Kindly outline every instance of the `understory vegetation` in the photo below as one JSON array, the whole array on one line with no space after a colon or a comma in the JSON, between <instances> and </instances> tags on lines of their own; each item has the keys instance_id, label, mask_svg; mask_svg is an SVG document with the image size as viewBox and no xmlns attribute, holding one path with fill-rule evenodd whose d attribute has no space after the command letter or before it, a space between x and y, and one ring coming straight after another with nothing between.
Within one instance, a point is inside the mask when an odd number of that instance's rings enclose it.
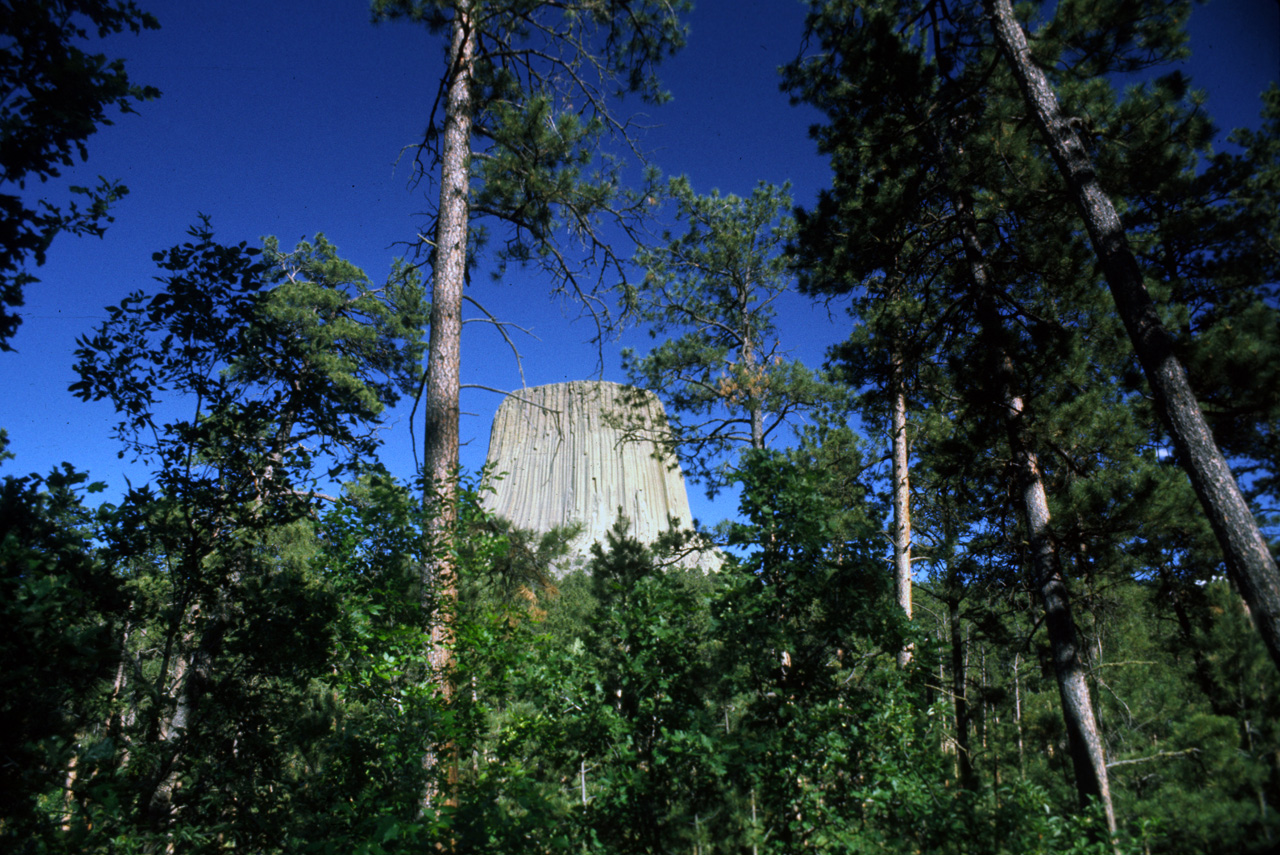
<instances>
[{"instance_id":1,"label":"understory vegetation","mask_svg":"<svg viewBox=\"0 0 1280 855\"><path fill-rule=\"evenodd\" d=\"M883 555L883 522L868 489L860 518L832 504L830 469L766 451L743 462L742 520L729 533L737 555L712 574L667 559L676 544L641 545L621 521L584 570L554 581L545 574L558 542L505 531L464 490L453 700L443 704L427 655L431 630L417 574L422 538L420 500L386 476L367 476L315 516L243 525L197 556L184 555L191 525L173 507L85 506L83 477L73 473L5 481L3 685L5 845L14 852L253 851L411 853L445 842L459 852L1112 852L1104 820L1095 808L1078 806L1048 646L1017 568L1019 545L993 531L971 556L920 575L915 621L896 609ZM1276 834L1276 677L1238 596L1222 578L1188 585L1164 573L1089 574L1079 580L1081 627L1112 777L1121 852L1266 851ZM447 745L448 759L435 767L451 796L424 810L424 752ZM900 669L895 656L904 643L915 646L911 665Z\"/></svg>"}]
</instances>

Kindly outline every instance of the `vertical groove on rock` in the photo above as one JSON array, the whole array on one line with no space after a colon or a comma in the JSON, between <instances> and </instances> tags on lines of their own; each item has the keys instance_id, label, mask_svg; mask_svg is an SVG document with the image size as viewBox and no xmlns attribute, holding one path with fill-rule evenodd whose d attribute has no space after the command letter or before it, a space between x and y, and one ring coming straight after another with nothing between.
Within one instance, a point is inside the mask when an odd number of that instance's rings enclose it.
<instances>
[{"instance_id":1,"label":"vertical groove on rock","mask_svg":"<svg viewBox=\"0 0 1280 855\"><path fill-rule=\"evenodd\" d=\"M501 477L494 482L495 491L485 496L486 509L522 528L543 532L557 526L578 522L584 527L572 551L585 556L591 543L603 540L621 510L631 521L631 533L643 542L653 542L659 533L669 528L668 517L675 517L686 527L692 520L682 473L670 455L660 454L655 442L630 435L619 425L638 416L644 424L661 424L665 417L661 402L654 395L612 383L595 381L575 381L519 390L503 401L494 419L487 461L491 471Z\"/></svg>"}]
</instances>

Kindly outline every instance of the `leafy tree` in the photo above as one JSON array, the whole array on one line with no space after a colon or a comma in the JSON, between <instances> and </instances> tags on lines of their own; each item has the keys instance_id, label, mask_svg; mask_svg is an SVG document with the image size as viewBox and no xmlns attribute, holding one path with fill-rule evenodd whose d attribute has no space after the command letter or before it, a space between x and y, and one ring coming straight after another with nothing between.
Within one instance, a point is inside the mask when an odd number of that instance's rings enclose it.
<instances>
[{"instance_id":1,"label":"leafy tree","mask_svg":"<svg viewBox=\"0 0 1280 855\"><path fill-rule=\"evenodd\" d=\"M343 497L316 520L317 548L311 560L312 568L340 605L328 630L332 639L325 672L314 677L315 691L327 719L325 728L297 748L304 762L296 784L281 792L281 802L292 806L288 825L296 846L315 845L328 852L355 851L378 844L388 851L403 851L441 837L432 819L420 816L418 805L425 772L421 763L423 742L442 725L432 692L427 658L430 615L422 609L418 565L422 558L422 512L420 499L412 490L377 472L346 486Z\"/></svg>"},{"instance_id":2,"label":"leafy tree","mask_svg":"<svg viewBox=\"0 0 1280 855\"><path fill-rule=\"evenodd\" d=\"M100 490L102 485L86 484L87 476L66 465L44 477L7 475L0 484L0 561L3 611L0 650L7 664L0 679L0 753L0 840L8 851L25 852L56 846L57 831L71 813L71 794L77 775L92 776L94 763L81 743L86 716L106 720L101 688L109 683L117 656L113 638L122 615L123 591L92 541L102 518L85 505L83 492ZM0 457L7 454L0 433Z\"/></svg>"},{"instance_id":3,"label":"leafy tree","mask_svg":"<svg viewBox=\"0 0 1280 855\"><path fill-rule=\"evenodd\" d=\"M595 544L587 571L596 607L565 656L567 700L583 712L564 722L563 747L558 766L577 783L579 802L574 811L593 850L611 852L655 852L703 844L716 837L714 818L723 792L721 760L709 736L717 730L716 709L708 703L716 682L709 653L712 641L709 602L713 581L697 570L666 562L667 546L647 547L627 535L625 522L620 521L603 544Z\"/></svg>"},{"instance_id":4,"label":"leafy tree","mask_svg":"<svg viewBox=\"0 0 1280 855\"><path fill-rule=\"evenodd\" d=\"M735 528L730 542L750 551L744 561L731 571L734 583L716 611L726 630L725 649L736 663L737 736L739 776L749 783L756 808L756 835L787 851L803 846L832 851L856 845L862 813L859 784L873 777L860 750L862 734L876 729L868 719L866 731L854 730L852 720L866 704L882 704L883 712L894 706L891 689L880 695L879 674L903 642L903 623L887 603L885 580L875 556L874 523L836 532L823 485L826 470L765 451L751 453L744 459L742 509L746 521Z\"/></svg>"},{"instance_id":5,"label":"leafy tree","mask_svg":"<svg viewBox=\"0 0 1280 855\"><path fill-rule=\"evenodd\" d=\"M309 499L314 461L329 461L329 477L356 470L377 449L376 417L412 385L421 347L422 292L412 269L396 267L385 285L375 288L361 270L338 258L335 247L321 236L285 255L270 238L263 253L242 243L231 247L216 243L207 220L189 230L191 241L154 256L165 275L158 293L134 292L108 311L110 316L94 335L79 338L76 394L85 399L110 398L123 418L115 430L127 454L159 465L160 486L191 507ZM185 421L162 422L169 412L158 408L166 391L188 396L196 411Z\"/></svg>"},{"instance_id":6,"label":"leafy tree","mask_svg":"<svg viewBox=\"0 0 1280 855\"><path fill-rule=\"evenodd\" d=\"M155 642L135 658L131 702L117 724L120 772L141 829L161 840L185 839L191 847L210 845L227 826L256 848L279 846L284 827L270 819L281 807L252 782L288 778L289 754L269 746L295 744L317 725L314 716L270 713L285 697L297 701L299 684L323 665L333 620L334 598L307 573L307 537L298 529L318 498L316 464L326 461L330 477L365 467L377 448L376 420L383 406L412 385L420 347L421 290L412 271L396 268L384 287L376 288L321 237L284 255L270 239L263 254L244 245L218 245L206 221L190 230L191 241L154 256L166 275L156 293L135 292L113 308L96 334L80 338L78 396L110 399L123 419L115 430L126 452L155 466L156 486L131 487L106 538L113 556L131 574L132 623Z\"/></svg>"},{"instance_id":7,"label":"leafy tree","mask_svg":"<svg viewBox=\"0 0 1280 855\"><path fill-rule=\"evenodd\" d=\"M1071 196L1039 151L1039 135L1019 118L1029 109L998 50L987 16L945 4L815 3L813 21L832 34L809 63L797 63L790 80L795 92L828 111L832 123L815 131L836 165L836 188L800 226L821 282L838 291L842 275L872 286L878 307L857 306L884 354L903 341L898 330L918 331L905 340L918 396L960 419L1016 416L992 427L1008 436L1014 457L1033 463L1006 471L1037 474L1048 499L1058 502L1042 537L1043 553L1091 583L1094 572L1134 572L1131 565L1082 557L1119 546L1145 525L1184 525L1174 518L1115 516L1114 508L1125 507L1124 485L1153 466L1159 427L1140 427L1148 413L1125 355L1112 346L1121 320L1098 296L1091 252L1073 218ZM1177 3L1055 5L1036 32L1035 59L1070 107L1096 169L1125 199L1125 217L1143 228L1139 245L1151 281L1190 299L1161 309L1176 322L1234 316L1232 305L1257 305L1260 264L1243 259L1266 258L1263 219L1243 216L1244 204L1186 203L1188 187L1213 188L1206 199L1265 198L1266 178L1246 180L1246 165L1218 157L1202 178L1197 166L1213 131L1183 79L1174 74L1128 90L1120 98L1105 75L1144 71L1178 53L1186 9ZM1264 346L1265 336L1229 334L1223 324L1219 348L1228 340ZM989 406L988 415L955 403L958 395ZM971 458L984 441L975 425L967 450ZM1260 393L1249 397L1252 413L1267 412ZM1047 522L1048 501L1025 504ZM951 376L933 393L938 367Z\"/></svg>"},{"instance_id":8,"label":"leafy tree","mask_svg":"<svg viewBox=\"0 0 1280 855\"><path fill-rule=\"evenodd\" d=\"M37 281L26 269L27 264L43 265L53 239L60 233L101 235L110 221L109 206L128 192L124 186L101 178L97 188L71 187L72 192L86 200L84 209L73 202L61 208L46 199L35 201L23 197L28 181L44 182L60 176L63 169L87 158L87 140L101 126L110 124L109 111L132 112L136 103L158 97L158 89L130 82L122 60L88 52L84 45L91 31L99 39L128 30L158 29L158 21L130 0L61 0L49 3L8 0L0 5L4 42L0 62L0 181L5 187L0 196L0 350L6 350L21 320L15 309L23 304L23 288Z\"/></svg>"},{"instance_id":9,"label":"leafy tree","mask_svg":"<svg viewBox=\"0 0 1280 855\"><path fill-rule=\"evenodd\" d=\"M640 248L634 262L645 272L642 282L628 288L627 306L649 325L650 337L668 336L643 356L624 350L623 363L634 383L661 396L668 412L667 425L637 425L638 430L661 438L678 453L685 472L705 482L710 494L729 483L732 461L724 458L730 449L761 449L790 420L838 397L836 388L823 383L799 361L785 356L774 322L777 301L792 288L792 277L784 250L794 237L794 223L788 213L791 203L787 187L758 186L749 197L695 194L685 177L670 180L667 193L676 205L675 217L685 230L677 236L665 231L660 245Z\"/></svg>"}]
</instances>

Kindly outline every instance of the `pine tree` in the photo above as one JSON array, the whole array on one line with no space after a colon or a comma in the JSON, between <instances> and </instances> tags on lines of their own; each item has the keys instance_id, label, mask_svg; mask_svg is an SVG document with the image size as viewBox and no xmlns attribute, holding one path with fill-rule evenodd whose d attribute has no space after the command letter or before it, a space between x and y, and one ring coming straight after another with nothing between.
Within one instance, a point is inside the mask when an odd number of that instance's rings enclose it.
<instances>
[{"instance_id":1,"label":"pine tree","mask_svg":"<svg viewBox=\"0 0 1280 855\"><path fill-rule=\"evenodd\" d=\"M815 4L810 26L822 46L789 69L788 84L798 96L823 108L832 122L815 130L821 149L832 156L837 185L802 222L801 245L811 260L809 287L841 294L864 282L870 286L855 303L869 323L865 337L878 336L890 370L879 369L879 377L898 385L900 353L911 353L913 367L945 361L961 390L1002 426L1028 540L1029 585L1043 600L1080 794L1101 799L1114 829L1103 754L1054 537L1042 469L1026 414L1031 377L1048 363L1034 351L1053 341L1044 334L1070 339L1037 316L1037 273L1061 279L1077 270L1079 253L1059 242L1058 272L1044 270L1031 245L1043 232L1034 226L1035 195L1004 189L1038 184L1034 163L1024 167L1008 153L1026 145L1024 133L1006 130L1011 101L1000 97L991 76L993 49L955 34L974 20L964 11L946 19L938 5L925 6L919 18L893 4ZM915 323L901 328L894 323L910 312ZM1014 324L1031 328L1025 337L1011 330Z\"/></svg>"},{"instance_id":2,"label":"pine tree","mask_svg":"<svg viewBox=\"0 0 1280 855\"><path fill-rule=\"evenodd\" d=\"M598 154L603 139L611 137L629 145L628 124L615 113L616 99L629 92L653 103L665 97L654 74L657 63L682 45L685 33L679 18L688 2L572 0L568 3L515 0L373 0L374 19L403 18L423 23L434 33L448 32L447 63L418 154L418 165L438 178L439 195L429 238L424 238L432 271L430 334L425 384L424 481L434 509L428 516L424 591L433 587L441 592L433 646L444 698L452 694L450 616L457 591L451 539L456 517L462 306L479 234L472 220L489 217L506 233L496 257L499 273L509 264L532 265L550 277L554 292L576 296L589 311L603 306L600 285L606 269L620 269L621 261L597 227L602 219L627 226L644 207L644 193L631 197L622 191L620 162Z\"/></svg>"},{"instance_id":3,"label":"pine tree","mask_svg":"<svg viewBox=\"0 0 1280 855\"><path fill-rule=\"evenodd\" d=\"M712 494L732 480L732 449L762 449L788 422L839 398L838 389L821 381L810 368L787 356L774 322L778 302L794 287L785 248L795 235L788 189L759 184L749 197L696 194L685 177L670 180L667 193L676 205L675 218L683 233L664 232L661 244L640 248L635 260L645 277L627 290L628 308L649 326L650 337L669 336L642 356L624 350L623 363L634 383L662 397L668 413L666 425L634 427L654 432L679 454L685 472L704 482Z\"/></svg>"},{"instance_id":4,"label":"pine tree","mask_svg":"<svg viewBox=\"0 0 1280 855\"><path fill-rule=\"evenodd\" d=\"M1060 105L1050 83L1033 58L1024 32L1007 0L988 0L986 7L994 33L1055 164L1067 182L1157 403L1159 410L1221 544L1233 578L1253 610L1259 628L1276 664L1280 668L1280 570L1236 481L1211 432L1169 335L1143 282L1143 274L1127 242L1125 229L1108 194L1104 191L1090 155Z\"/></svg>"}]
</instances>

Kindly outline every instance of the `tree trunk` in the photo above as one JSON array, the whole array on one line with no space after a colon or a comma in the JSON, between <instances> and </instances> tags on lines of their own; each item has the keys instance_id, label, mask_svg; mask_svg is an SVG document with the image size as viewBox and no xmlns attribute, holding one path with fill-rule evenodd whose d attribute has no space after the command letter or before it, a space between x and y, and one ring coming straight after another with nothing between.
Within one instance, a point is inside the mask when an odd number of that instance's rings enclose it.
<instances>
[{"instance_id":1,"label":"tree trunk","mask_svg":"<svg viewBox=\"0 0 1280 855\"><path fill-rule=\"evenodd\" d=\"M226 592L217 592L214 600L207 608L212 613L204 626L191 630L200 635L189 654L177 654L173 678L176 695L174 711L160 736L163 747L163 764L145 805L146 817L156 831L172 835L176 810L174 800L181 785L183 773L186 769L190 736L203 723L196 720L202 713L201 704L214 681L215 661L223 645L227 624Z\"/></svg>"},{"instance_id":2,"label":"tree trunk","mask_svg":"<svg viewBox=\"0 0 1280 855\"><path fill-rule=\"evenodd\" d=\"M440 198L433 267L424 440L424 477L428 493L426 526L427 552L423 581L424 597L432 598L434 608L429 659L444 705L453 698L453 617L457 596L456 570L452 556L452 537L457 509L457 476L459 439L460 352L462 295L466 279L469 223L470 149L473 106L471 92L476 42L469 4L459 4L453 21L443 137ZM445 803L451 799L457 774L456 747L448 742L431 748L423 759L432 781L424 793L423 806L428 807L440 797L433 771L440 761L439 752L447 756Z\"/></svg>"},{"instance_id":3,"label":"tree trunk","mask_svg":"<svg viewBox=\"0 0 1280 855\"><path fill-rule=\"evenodd\" d=\"M751 286L744 282L737 289L737 310L739 314L739 328L737 334L739 341L739 357L747 387L745 391L746 408L749 415L751 449L760 450L764 448L764 424L763 381L767 367L759 364L758 348L753 337L750 307Z\"/></svg>"},{"instance_id":4,"label":"tree trunk","mask_svg":"<svg viewBox=\"0 0 1280 855\"><path fill-rule=\"evenodd\" d=\"M1014 464L1026 528L1033 588L1038 592L1042 602L1067 731L1078 793L1083 803L1097 797L1104 809L1110 834L1116 834L1116 824L1103 749L1084 668L1080 656L1067 586L1050 529L1050 512L1036 454L1025 444L1024 401L1015 389L1013 363L1003 343L1003 323L999 318L972 211L966 198L955 199L966 257L976 291L978 319L992 365L995 391Z\"/></svg>"},{"instance_id":5,"label":"tree trunk","mask_svg":"<svg viewBox=\"0 0 1280 855\"><path fill-rule=\"evenodd\" d=\"M455 497L459 439L461 305L465 283L469 224L470 144L472 117L471 91L475 45L475 36L466 7L459 6L454 19L443 139L441 185L433 266L424 439L424 473L446 513ZM435 530L447 530L446 526L437 523Z\"/></svg>"},{"instance_id":6,"label":"tree trunk","mask_svg":"<svg viewBox=\"0 0 1280 855\"><path fill-rule=\"evenodd\" d=\"M1015 719L1017 738L1019 765L1019 775L1024 781L1026 777L1022 714L1021 690L1020 679L1020 654L1015 653L1013 675L1014 681Z\"/></svg>"},{"instance_id":7,"label":"tree trunk","mask_svg":"<svg viewBox=\"0 0 1280 855\"><path fill-rule=\"evenodd\" d=\"M1160 320L1113 204L1103 191L1088 153L1065 117L1044 73L1032 61L1024 31L1014 16L1009 0L985 0L995 35L1058 168L1072 192L1109 285L1118 310L1141 363L1161 416L1168 426L1181 464L1186 470L1224 552L1228 569L1247 602L1274 663L1280 668L1280 572L1235 479L1208 429L1183 367L1174 352L1172 338Z\"/></svg>"},{"instance_id":8,"label":"tree trunk","mask_svg":"<svg viewBox=\"0 0 1280 855\"><path fill-rule=\"evenodd\" d=\"M972 764L972 758L969 738L970 720L967 696L967 653L961 625L959 583L953 570L953 585L947 599L951 651L952 689L955 718L958 776L961 789L976 791L977 785Z\"/></svg>"},{"instance_id":9,"label":"tree trunk","mask_svg":"<svg viewBox=\"0 0 1280 855\"><path fill-rule=\"evenodd\" d=\"M906 397L903 359L896 345L890 356L892 364L893 407L892 428L892 458L894 537L894 582L897 602L909 622L912 618L912 589L909 457L906 412ZM898 665L904 667L911 662L913 654L912 645L907 645L898 653Z\"/></svg>"},{"instance_id":10,"label":"tree trunk","mask_svg":"<svg viewBox=\"0 0 1280 855\"><path fill-rule=\"evenodd\" d=\"M1020 424L1023 413L1022 398L1014 397L1007 402L1006 427L1015 459L1027 532L1034 586L1041 597L1068 732L1077 788L1082 798L1095 797L1103 804L1110 832L1114 833L1116 829L1103 748L1094 713L1086 672L1081 661L1068 591L1050 529L1050 516L1046 494L1035 454L1025 447Z\"/></svg>"}]
</instances>

